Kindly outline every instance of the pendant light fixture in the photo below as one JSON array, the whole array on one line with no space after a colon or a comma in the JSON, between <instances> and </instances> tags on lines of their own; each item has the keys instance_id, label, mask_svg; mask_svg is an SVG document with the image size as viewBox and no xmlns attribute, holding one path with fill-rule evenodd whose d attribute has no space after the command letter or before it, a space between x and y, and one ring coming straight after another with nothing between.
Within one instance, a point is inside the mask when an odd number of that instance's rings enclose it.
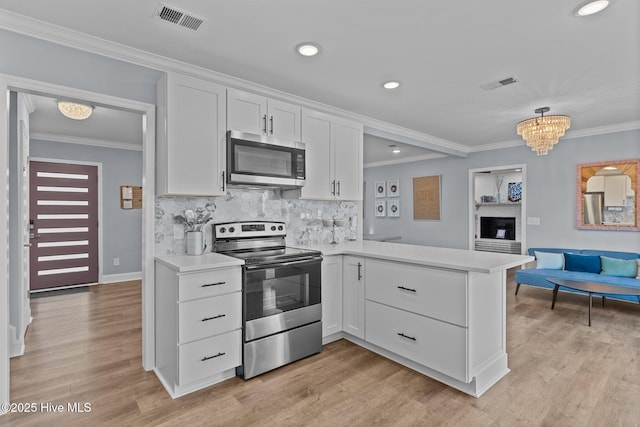
<instances>
[{"instance_id":1,"label":"pendant light fixture","mask_svg":"<svg viewBox=\"0 0 640 427\"><path fill-rule=\"evenodd\" d=\"M66 117L75 120L84 120L89 118L92 114L94 107L90 105L85 104L59 100L57 103L58 110Z\"/></svg>"},{"instance_id":2,"label":"pendant light fixture","mask_svg":"<svg viewBox=\"0 0 640 427\"><path fill-rule=\"evenodd\" d=\"M540 117L535 117L519 122L517 126L517 134L522 136L525 141L537 155L546 155L551 148L557 143L560 137L564 136L565 132L570 126L570 120L569 116L561 115L556 115L544 116L544 113L550 111L550 107L543 107L535 110L535 113L540 114Z\"/></svg>"}]
</instances>

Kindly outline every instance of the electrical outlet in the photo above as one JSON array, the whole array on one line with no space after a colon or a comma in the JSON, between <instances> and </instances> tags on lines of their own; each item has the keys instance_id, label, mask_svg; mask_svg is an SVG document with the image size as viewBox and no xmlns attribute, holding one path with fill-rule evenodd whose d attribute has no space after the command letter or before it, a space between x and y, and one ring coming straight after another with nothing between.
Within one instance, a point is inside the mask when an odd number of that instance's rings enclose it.
<instances>
[{"instance_id":1,"label":"electrical outlet","mask_svg":"<svg viewBox=\"0 0 640 427\"><path fill-rule=\"evenodd\" d=\"M530 225L541 225L541 222L540 217L527 217L527 224Z\"/></svg>"},{"instance_id":2,"label":"electrical outlet","mask_svg":"<svg viewBox=\"0 0 640 427\"><path fill-rule=\"evenodd\" d=\"M177 224L173 226L173 238L176 240L184 240L185 238L185 230L184 225Z\"/></svg>"},{"instance_id":3,"label":"electrical outlet","mask_svg":"<svg viewBox=\"0 0 640 427\"><path fill-rule=\"evenodd\" d=\"M119 258L113 258L113 264L114 266L118 266L120 265L120 261Z\"/></svg>"}]
</instances>

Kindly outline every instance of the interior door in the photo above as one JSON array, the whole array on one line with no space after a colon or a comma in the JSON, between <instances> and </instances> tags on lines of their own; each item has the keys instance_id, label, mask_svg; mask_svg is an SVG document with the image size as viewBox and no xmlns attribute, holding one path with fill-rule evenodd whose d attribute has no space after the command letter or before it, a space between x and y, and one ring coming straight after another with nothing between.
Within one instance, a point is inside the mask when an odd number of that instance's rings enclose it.
<instances>
[{"instance_id":1,"label":"interior door","mask_svg":"<svg viewBox=\"0 0 640 427\"><path fill-rule=\"evenodd\" d=\"M30 272L30 291L77 285L98 283L98 166L31 161L29 165L30 173L30 225L31 229Z\"/></svg>"},{"instance_id":2,"label":"interior door","mask_svg":"<svg viewBox=\"0 0 640 427\"><path fill-rule=\"evenodd\" d=\"M22 268L22 272L20 278L20 299L22 306L20 313L21 322L20 329L21 332L25 330L30 320L31 314L29 302L30 260L30 244L29 199L29 130L24 121L20 120L20 142L18 146L19 163L19 172L18 185L21 192L19 213L21 226L21 246L22 250L20 262Z\"/></svg>"}]
</instances>

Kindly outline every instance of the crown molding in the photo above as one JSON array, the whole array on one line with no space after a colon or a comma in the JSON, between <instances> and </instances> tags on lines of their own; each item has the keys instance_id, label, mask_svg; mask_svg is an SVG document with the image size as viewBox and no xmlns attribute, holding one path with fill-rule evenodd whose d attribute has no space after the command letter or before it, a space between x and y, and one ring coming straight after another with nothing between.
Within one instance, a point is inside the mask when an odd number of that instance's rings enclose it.
<instances>
[{"instance_id":1,"label":"crown molding","mask_svg":"<svg viewBox=\"0 0 640 427\"><path fill-rule=\"evenodd\" d=\"M30 140L37 140L64 143L98 147L143 152L143 146L130 143L104 140L56 134L35 132L30 134Z\"/></svg>"},{"instance_id":2,"label":"crown molding","mask_svg":"<svg viewBox=\"0 0 640 427\"><path fill-rule=\"evenodd\" d=\"M434 159L448 157L447 155L443 154L428 154L430 155L425 155L409 157L406 158L393 160L376 162L367 163L362 166L365 168L370 168L384 166L400 164Z\"/></svg>"}]
</instances>

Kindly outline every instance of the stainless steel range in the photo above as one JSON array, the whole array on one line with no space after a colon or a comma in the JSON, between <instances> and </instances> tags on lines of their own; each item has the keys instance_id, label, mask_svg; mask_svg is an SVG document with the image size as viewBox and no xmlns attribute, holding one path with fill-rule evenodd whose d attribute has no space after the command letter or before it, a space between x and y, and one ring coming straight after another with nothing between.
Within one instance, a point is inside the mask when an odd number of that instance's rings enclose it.
<instances>
[{"instance_id":1,"label":"stainless steel range","mask_svg":"<svg viewBox=\"0 0 640 427\"><path fill-rule=\"evenodd\" d=\"M245 260L243 268L243 366L237 370L239 375L247 379L321 351L322 347L321 302L321 251L288 248L285 243L286 227L283 222L259 222L252 221L216 224L213 228L213 251Z\"/></svg>"}]
</instances>

